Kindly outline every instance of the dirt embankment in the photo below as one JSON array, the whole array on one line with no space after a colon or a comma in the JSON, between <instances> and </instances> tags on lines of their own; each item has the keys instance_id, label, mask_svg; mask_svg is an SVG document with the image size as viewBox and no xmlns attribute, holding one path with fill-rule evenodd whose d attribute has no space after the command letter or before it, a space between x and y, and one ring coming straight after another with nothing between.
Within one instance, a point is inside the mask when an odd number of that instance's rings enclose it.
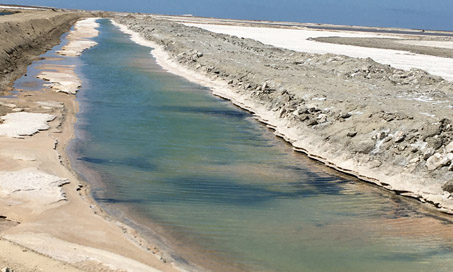
<instances>
[{"instance_id":1,"label":"dirt embankment","mask_svg":"<svg viewBox=\"0 0 453 272\"><path fill-rule=\"evenodd\" d=\"M17 13L12 15L0 16L0 93L7 91L10 89L14 81L26 72L27 66L38 56L54 46L60 42L60 37L63 33L68 31L75 21L81 17L82 13L70 12L40 11L35 12Z\"/></svg>"},{"instance_id":2,"label":"dirt embankment","mask_svg":"<svg viewBox=\"0 0 453 272\"><path fill-rule=\"evenodd\" d=\"M442 211L453 212L453 199L448 191L453 192L453 186L443 186L447 182L453 183L453 130L451 122L453 103L453 83L419 70L404 71L380 64L370 59L359 59L330 54L322 55L296 52L272 47L253 40L212 33L204 30L146 16L118 16L115 20L161 46L174 61L196 73L228 83L228 97L233 97L243 107L254 112L274 128L276 132L302 151L330 166L398 193L432 203Z\"/></svg>"},{"instance_id":3,"label":"dirt embankment","mask_svg":"<svg viewBox=\"0 0 453 272\"><path fill-rule=\"evenodd\" d=\"M419 45L413 45L401 42L401 39L377 38L360 38L338 37L320 37L312 39L321 42L337 44L351 45L363 47L376 48L399 50L408 51L412 53L419 54L453 58L453 52L452 48L441 48L433 46L428 46L427 42L425 46ZM437 38L433 43L452 42L453 39L450 37L445 37L441 38ZM408 41L413 41L417 42L424 41L429 42L434 40L430 37L418 37L418 39Z\"/></svg>"}]
</instances>

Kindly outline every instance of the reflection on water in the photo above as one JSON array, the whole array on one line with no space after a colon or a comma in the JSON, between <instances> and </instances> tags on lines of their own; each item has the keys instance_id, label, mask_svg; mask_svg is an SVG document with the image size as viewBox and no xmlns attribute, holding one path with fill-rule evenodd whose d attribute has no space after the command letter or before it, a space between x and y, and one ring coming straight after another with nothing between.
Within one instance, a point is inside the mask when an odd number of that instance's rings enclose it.
<instances>
[{"instance_id":1,"label":"reflection on water","mask_svg":"<svg viewBox=\"0 0 453 272\"><path fill-rule=\"evenodd\" d=\"M143 226L157 226L184 257L205 264L213 260L223 261L226 266L249 270L292 271L448 271L453 261L453 230L451 221L426 210L422 206L334 172L292 151L290 147L274 136L247 113L209 94L207 89L191 83L161 70L150 56L149 49L133 44L107 21L102 21L98 45L82 55L84 86L79 97L81 108L77 129L80 138L75 143L77 154L73 165L83 165L95 170L103 178L103 183L93 183L93 195L102 206L112 212L124 211ZM193 253L187 248L197 248Z\"/></svg>"}]
</instances>

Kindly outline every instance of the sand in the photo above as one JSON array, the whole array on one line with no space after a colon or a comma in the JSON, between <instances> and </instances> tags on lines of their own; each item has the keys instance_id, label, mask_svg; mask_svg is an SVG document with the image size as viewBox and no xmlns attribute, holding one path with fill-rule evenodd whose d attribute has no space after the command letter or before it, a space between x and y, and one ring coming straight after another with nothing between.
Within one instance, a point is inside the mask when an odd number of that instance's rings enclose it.
<instances>
[{"instance_id":1,"label":"sand","mask_svg":"<svg viewBox=\"0 0 453 272\"><path fill-rule=\"evenodd\" d=\"M55 92L55 86L76 83L80 85L80 79L76 78L73 66L59 67L43 65L37 69L57 71L60 75L53 75L51 85L39 92L22 90L14 99L3 98L0 103L9 110L3 117L4 122L0 126L0 196L0 214L12 223L0 230L0 264L22 271L179 271L165 254L158 249L156 245L141 238L139 234L129 227L112 219L99 208L90 197L88 187L71 169L66 150L70 141L74 136L75 115L79 107L72 92ZM73 46L67 49L75 56L87 49L86 43L77 43L77 39L87 39L87 35L68 35ZM94 37L93 30L96 24L93 18L79 22L76 32L81 33L89 33L89 37ZM65 77L66 73L70 74L71 78Z\"/></svg>"},{"instance_id":2,"label":"sand","mask_svg":"<svg viewBox=\"0 0 453 272\"><path fill-rule=\"evenodd\" d=\"M202 28L217 33L232 35L239 37L255 39L266 44L301 52L315 53L324 54L329 53L359 58L371 58L376 61L383 64L387 64L399 69L409 70L415 68L424 70L434 75L440 76L450 81L453 81L453 59L426 55L416 54L405 51L374 48L367 48L355 46L338 44L325 43L309 40L309 38L328 37L334 36L343 37L378 37L383 38L388 37L397 38L400 36L394 36L364 33L361 34L337 31L333 31L294 29L289 29L258 27L252 27L225 25L201 24L185 24L187 25Z\"/></svg>"}]
</instances>

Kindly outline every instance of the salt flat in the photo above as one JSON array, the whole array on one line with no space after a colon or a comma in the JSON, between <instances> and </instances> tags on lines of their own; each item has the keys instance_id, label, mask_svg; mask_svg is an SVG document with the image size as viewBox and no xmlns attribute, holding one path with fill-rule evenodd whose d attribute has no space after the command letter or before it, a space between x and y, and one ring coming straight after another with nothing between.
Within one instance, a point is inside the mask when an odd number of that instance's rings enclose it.
<instances>
[{"instance_id":1,"label":"salt flat","mask_svg":"<svg viewBox=\"0 0 453 272\"><path fill-rule=\"evenodd\" d=\"M335 36L340 37L379 37L384 38L389 36L376 33L353 33L345 31L333 31L294 29L255 27L206 24L195 24L191 23L185 25L197 27L216 33L220 33L257 40L266 44L301 52L315 53L324 54L329 53L343 55L360 58L371 58L380 63L390 65L395 68L407 70L415 68L424 70L434 75L440 76L449 81L453 81L453 59L411 53L406 51L360 47L356 46L322 43L315 41L309 40L309 38L327 37Z\"/></svg>"}]
</instances>

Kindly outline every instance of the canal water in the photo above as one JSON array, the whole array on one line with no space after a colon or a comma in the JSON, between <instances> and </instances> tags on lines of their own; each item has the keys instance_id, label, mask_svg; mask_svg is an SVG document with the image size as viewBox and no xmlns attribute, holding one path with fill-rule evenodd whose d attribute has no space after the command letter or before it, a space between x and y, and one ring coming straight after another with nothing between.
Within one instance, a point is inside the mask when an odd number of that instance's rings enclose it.
<instances>
[{"instance_id":1,"label":"canal water","mask_svg":"<svg viewBox=\"0 0 453 272\"><path fill-rule=\"evenodd\" d=\"M148 48L135 44L107 20L100 20L100 35L95 39L99 44L85 52L80 58L79 72L83 79L83 87L77 96L81 108L76 126L77 137L74 141L73 165L91 184L94 198L106 210L143 230L153 229L186 261L220 271L246 270L251 271L450 271L453 261L453 226L451 220L436 213L415 202L402 198L333 171L294 151L246 112L212 95L209 90L163 70L156 64ZM88 175L86 169L97 174Z\"/></svg>"}]
</instances>

